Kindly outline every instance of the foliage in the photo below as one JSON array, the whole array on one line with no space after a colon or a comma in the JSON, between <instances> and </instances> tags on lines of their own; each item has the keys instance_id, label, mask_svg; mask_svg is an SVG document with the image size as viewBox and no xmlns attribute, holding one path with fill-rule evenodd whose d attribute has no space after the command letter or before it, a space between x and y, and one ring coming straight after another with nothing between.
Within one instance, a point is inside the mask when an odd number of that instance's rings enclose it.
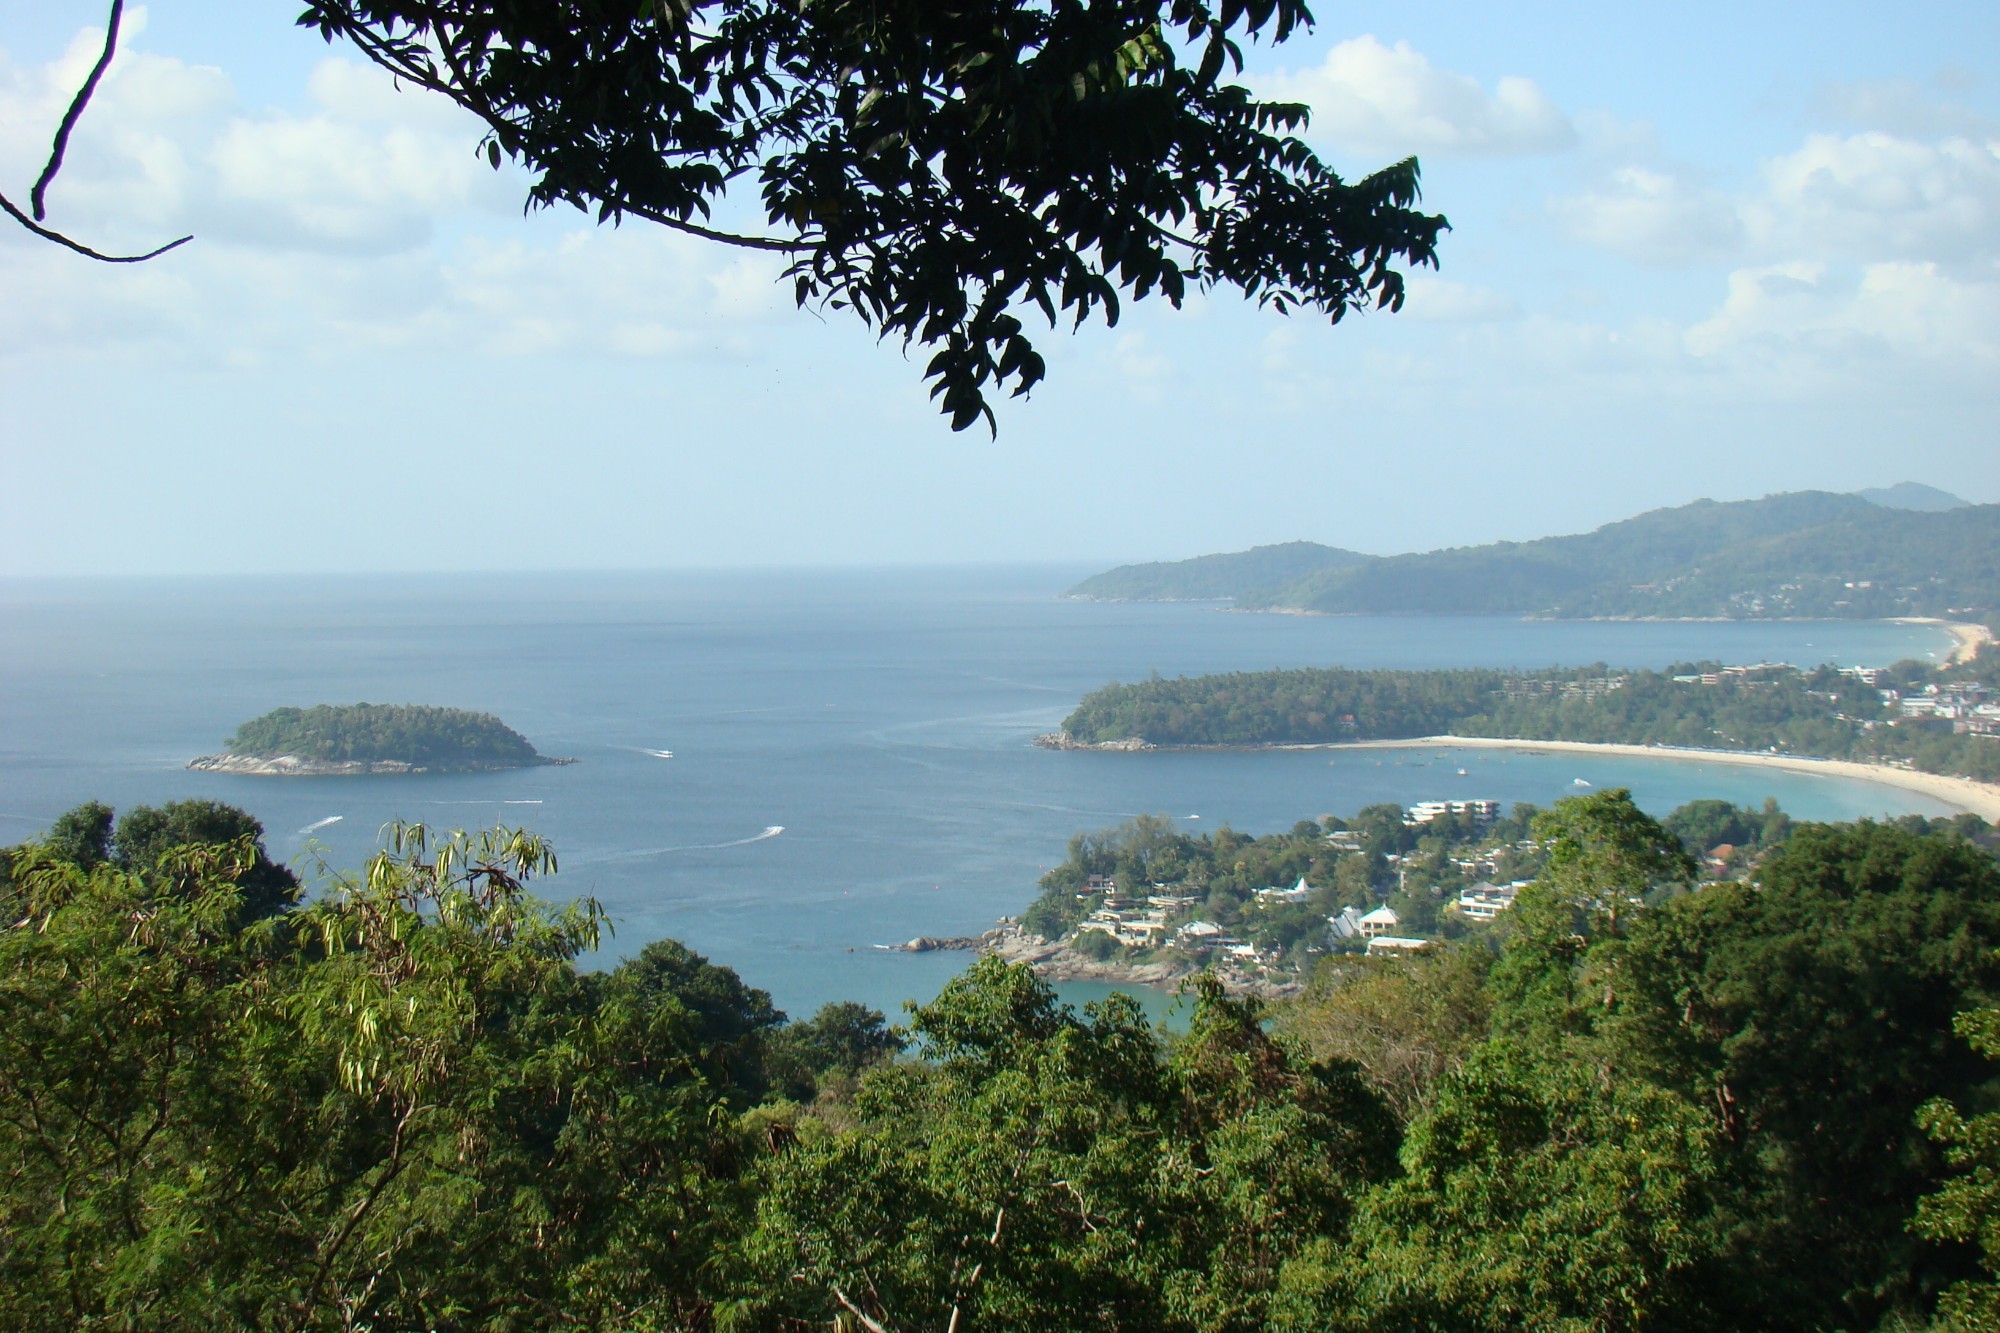
<instances>
[{"instance_id":1,"label":"foliage","mask_svg":"<svg viewBox=\"0 0 2000 1333\"><path fill-rule=\"evenodd\" d=\"M245 924L243 880L259 854L247 841L169 849L143 874L106 862L88 871L31 845L14 878L29 915L0 936L0 1221L11 1242L0 1255L0 1320L12 1327L490 1327L600 1320L645 1310L664 1323L698 1307L699 1239L725 1183L729 1090L710 1081L716 1067L674 994L600 994L569 963L598 933L596 906L551 909L525 895L523 884L555 863L532 836L502 832L437 839L411 825L354 881L327 886L312 905Z\"/></svg>"},{"instance_id":2,"label":"foliage","mask_svg":"<svg viewBox=\"0 0 2000 1333\"><path fill-rule=\"evenodd\" d=\"M1169 1053L1130 1002L1116 1001L1077 1017L1026 969L985 959L911 1018L927 1062L879 1069L864 1082L854 1133L805 1140L768 1164L755 1224L746 1239L743 1293L725 1314L727 1328L824 1328L848 1312L865 1327L1254 1329L1286 1258L1311 1239L1343 1235L1356 1191L1386 1169L1394 1146L1388 1116L1345 1067L1305 1063L1263 1034L1254 1011L1208 987L1199 995L1189 1037Z\"/></svg>"},{"instance_id":3,"label":"foliage","mask_svg":"<svg viewBox=\"0 0 2000 1333\"><path fill-rule=\"evenodd\" d=\"M1485 985L1494 955L1484 947L1463 944L1425 950L1411 959L1341 959L1324 961L1305 992L1276 1011L1274 1029L1298 1040L1319 1060L1352 1060L1382 1095L1400 1123L1410 1123L1430 1107L1443 1080L1456 1073L1490 1028L1492 1004Z\"/></svg>"},{"instance_id":4,"label":"foliage","mask_svg":"<svg viewBox=\"0 0 2000 1333\"><path fill-rule=\"evenodd\" d=\"M1694 1107L1642 1082L1607 1077L1575 1063L1541 1060L1505 1046L1492 1046L1446 1081L1437 1103L1412 1129L1402 1151L1403 1175L1370 1194L1355 1224L1356 1245L1328 1272L1291 1273L1292 1327L1402 1328L1594 1330L1676 1323L1695 1326L1706 1302L1702 1221L1713 1171L1710 1130Z\"/></svg>"},{"instance_id":5,"label":"foliage","mask_svg":"<svg viewBox=\"0 0 2000 1333\"><path fill-rule=\"evenodd\" d=\"M326 762L397 762L438 771L528 766L548 763L525 738L490 715L457 709L415 705L360 705L283 707L241 725L224 744L229 753L264 758L290 756Z\"/></svg>"},{"instance_id":6,"label":"foliage","mask_svg":"<svg viewBox=\"0 0 2000 1333\"><path fill-rule=\"evenodd\" d=\"M1941 1098L1926 1104L1920 1113L1920 1123L1927 1134L1944 1149L1946 1160L1955 1172L1937 1192L1920 1200L1912 1225L1914 1232L1934 1241L1977 1243L1985 1280L1968 1279L1952 1285L1941 1295L1938 1307L1940 1319L1962 1329L2000 1327L2000 1242L2000 1111L1968 1115L1950 1101ZM1972 1048L1990 1059L2000 1057L2000 1009L1986 1008L1959 1014L1953 1026Z\"/></svg>"},{"instance_id":7,"label":"foliage","mask_svg":"<svg viewBox=\"0 0 2000 1333\"><path fill-rule=\"evenodd\" d=\"M1959 826L1800 825L1767 851L1750 881L1671 891L1690 871L1679 837L1613 791L1525 814L1549 853L1541 878L1489 936L1408 960L1327 960L1304 997L1269 1013L1199 977L1189 1032L1170 1038L1123 997L1077 1014L1027 969L984 958L898 1029L851 1003L789 1025L763 992L674 942L656 942L605 973L576 970L603 921L593 902L556 908L528 892L555 858L531 833L443 835L400 825L361 874L254 913L245 886L263 854L236 811L78 809L51 840L13 849L0 947L0 1324L26 1328L268 1329L612 1327L638 1330L1620 1328L1983 1326L1993 1314L2000 1082L1985 1055L2000 1047L2000 864ZM1077 842L1080 862L1121 877L1171 866L1221 875L1325 841L1322 823L1262 841L1222 829L1195 840L1155 820ZM1355 842L1395 841L1393 806L1334 823Z\"/></svg>"},{"instance_id":8,"label":"foliage","mask_svg":"<svg viewBox=\"0 0 2000 1333\"><path fill-rule=\"evenodd\" d=\"M1045 371L1020 318L1116 321L1122 300L1158 294L1178 306L1189 287L1233 286L1281 310L1304 305L1336 319L1366 306L1400 307L1404 289L1397 263L1432 264L1444 219L1420 213L1414 159L1349 184L1293 136L1307 116L1302 106L1261 102L1223 76L1242 67L1240 39L1282 41L1312 18L1300 0L1131 0L1085 5L1028 0L840 0L804 5L775 0L679 0L674 4L524 5L482 0L312 0L299 22L355 46L409 84L441 92L485 121L491 162L513 157L535 174L530 205L569 204L609 221L633 217L782 256L798 301L849 309L882 336L937 349L924 370L955 430L991 416L988 391L1028 392ZM732 190L755 180L768 227L756 236L723 230L710 222Z\"/></svg>"},{"instance_id":9,"label":"foliage","mask_svg":"<svg viewBox=\"0 0 2000 1333\"><path fill-rule=\"evenodd\" d=\"M1243 609L1283 609L1352 614L1516 614L1587 617L1876 618L1907 615L1964 617L2000 613L2000 506L1967 506L1936 513L1881 507L1855 495L1799 492L1729 503L1704 500L1606 525L1590 533L1384 557L1327 560L1321 568L1288 569L1250 557L1279 548L1109 571L1075 590L1093 596L1139 598L1233 598Z\"/></svg>"},{"instance_id":10,"label":"foliage","mask_svg":"<svg viewBox=\"0 0 2000 1333\"><path fill-rule=\"evenodd\" d=\"M210 800L190 799L155 807L137 806L120 818L111 807L99 802L86 802L53 820L36 849L37 860L89 872L107 864L143 877L168 871L178 851L191 846L236 850L247 848L247 859L235 855L212 864L230 867L234 885L242 894L240 909L245 921L262 919L297 903L299 880L290 870L271 861L262 846L262 823L241 809Z\"/></svg>"}]
</instances>

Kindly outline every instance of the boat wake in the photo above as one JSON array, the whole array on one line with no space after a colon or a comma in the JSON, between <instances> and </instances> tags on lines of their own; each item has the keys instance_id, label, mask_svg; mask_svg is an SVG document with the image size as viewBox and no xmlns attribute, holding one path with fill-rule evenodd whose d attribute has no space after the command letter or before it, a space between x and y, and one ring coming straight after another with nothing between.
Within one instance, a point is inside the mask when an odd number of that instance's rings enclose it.
<instances>
[{"instance_id":1,"label":"boat wake","mask_svg":"<svg viewBox=\"0 0 2000 1333\"><path fill-rule=\"evenodd\" d=\"M645 748L641 747L638 752L660 759L671 759L675 756L671 750Z\"/></svg>"},{"instance_id":2,"label":"boat wake","mask_svg":"<svg viewBox=\"0 0 2000 1333\"><path fill-rule=\"evenodd\" d=\"M785 831L784 825L772 825L764 828L760 833L747 837L715 843L679 845L637 851L610 858L616 860L633 859L693 851L720 850L749 845L777 837Z\"/></svg>"},{"instance_id":3,"label":"boat wake","mask_svg":"<svg viewBox=\"0 0 2000 1333\"><path fill-rule=\"evenodd\" d=\"M539 805L544 803L542 799L511 799L500 802L506 805Z\"/></svg>"},{"instance_id":4,"label":"boat wake","mask_svg":"<svg viewBox=\"0 0 2000 1333\"><path fill-rule=\"evenodd\" d=\"M298 831L299 836L308 836L316 831L341 821L344 817L340 815L332 815L308 825Z\"/></svg>"}]
</instances>

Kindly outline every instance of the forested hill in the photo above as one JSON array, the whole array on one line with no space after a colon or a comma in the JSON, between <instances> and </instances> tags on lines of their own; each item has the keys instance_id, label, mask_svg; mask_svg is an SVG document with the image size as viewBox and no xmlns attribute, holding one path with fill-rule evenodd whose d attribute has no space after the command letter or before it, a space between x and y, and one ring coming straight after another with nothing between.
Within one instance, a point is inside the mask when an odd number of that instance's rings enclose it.
<instances>
[{"instance_id":1,"label":"forested hill","mask_svg":"<svg viewBox=\"0 0 2000 1333\"><path fill-rule=\"evenodd\" d=\"M1929 511L1887 507L1856 496L1806 491L1737 502L1702 501L1639 515L1589 533L1369 559L1325 567L1286 582L1248 579L1226 587L1224 557L1136 569L1217 571L1183 585L1157 578L1144 596L1230 596L1239 608L1361 614L1505 614L1577 617L1873 618L1904 615L1982 617L2000 610L2000 504ZM1078 594L1114 596L1097 585L1126 571L1114 571L1075 589Z\"/></svg>"},{"instance_id":2,"label":"forested hill","mask_svg":"<svg viewBox=\"0 0 2000 1333\"><path fill-rule=\"evenodd\" d=\"M1253 548L1246 552L1202 556L1187 560L1122 566L1088 579L1070 591L1069 597L1109 600L1208 600L1238 598L1250 590L1283 588L1315 574L1355 567L1376 559L1369 555L1302 541Z\"/></svg>"},{"instance_id":3,"label":"forested hill","mask_svg":"<svg viewBox=\"0 0 2000 1333\"><path fill-rule=\"evenodd\" d=\"M362 704L278 709L241 725L225 744L229 756L271 761L285 756L321 764L395 764L428 771L457 771L534 766L559 762L541 755L524 737L489 714L446 707Z\"/></svg>"},{"instance_id":4,"label":"forested hill","mask_svg":"<svg viewBox=\"0 0 2000 1333\"><path fill-rule=\"evenodd\" d=\"M1063 744L1132 748L1135 741L1157 746L1258 746L1404 739L1440 735L1765 751L1826 758L1907 763L1921 770L2000 782L2000 733L2000 689L2000 649L1988 647L1972 663L1942 668L1909 661L1881 671L1872 685L1826 666L1807 673L1787 666L1725 668L1713 663L1688 664L1665 671L1613 671L1602 665L1521 673L1480 668L1437 671L1310 669L1228 674L1108 685L1084 697L1063 725Z\"/></svg>"}]
</instances>

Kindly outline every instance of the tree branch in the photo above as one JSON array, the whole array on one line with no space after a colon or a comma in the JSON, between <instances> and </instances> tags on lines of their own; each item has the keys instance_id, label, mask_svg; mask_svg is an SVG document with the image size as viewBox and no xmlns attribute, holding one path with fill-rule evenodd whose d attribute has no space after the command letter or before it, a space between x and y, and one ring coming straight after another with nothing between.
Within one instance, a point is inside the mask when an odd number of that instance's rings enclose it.
<instances>
[{"instance_id":1,"label":"tree branch","mask_svg":"<svg viewBox=\"0 0 2000 1333\"><path fill-rule=\"evenodd\" d=\"M30 232L89 258L109 263L139 263L155 258L188 242L193 236L186 236L143 254L124 256L107 255L39 224L46 216L46 192L63 165L70 136L112 61L121 24L124 0L112 0L103 50L87 78L76 94L58 127L47 163L31 189L30 200L31 216L0 193L0 208Z\"/></svg>"},{"instance_id":2,"label":"tree branch","mask_svg":"<svg viewBox=\"0 0 2000 1333\"><path fill-rule=\"evenodd\" d=\"M112 0L103 50L87 78L76 94L58 127L47 163L31 190L30 203L34 219L39 222L46 218L45 193L62 166L70 135L112 60L122 19L123 0Z\"/></svg>"}]
</instances>

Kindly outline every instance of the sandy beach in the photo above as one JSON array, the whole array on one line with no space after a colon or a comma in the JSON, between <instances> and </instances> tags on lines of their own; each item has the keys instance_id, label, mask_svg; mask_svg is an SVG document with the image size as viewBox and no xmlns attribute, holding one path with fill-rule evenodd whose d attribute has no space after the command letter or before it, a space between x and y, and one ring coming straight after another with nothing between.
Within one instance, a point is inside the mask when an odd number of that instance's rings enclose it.
<instances>
[{"instance_id":1,"label":"sandy beach","mask_svg":"<svg viewBox=\"0 0 2000 1333\"><path fill-rule=\"evenodd\" d=\"M1995 639L1992 633L1984 624L1950 621L1936 618L1920 617L1893 618L1897 623L1920 624L1934 626L1951 634L1955 641L1955 647L1945 660L1948 665L1969 661L1976 655L1982 645Z\"/></svg>"},{"instance_id":2,"label":"sandy beach","mask_svg":"<svg viewBox=\"0 0 2000 1333\"><path fill-rule=\"evenodd\" d=\"M1326 749L1399 749L1422 748L1501 749L1534 753L1579 753L1755 766L1878 783L1920 793L2000 824L2000 785L1884 765L1766 753L1643 745L1517 740L1448 736L1424 738L1277 748Z\"/></svg>"}]
</instances>

